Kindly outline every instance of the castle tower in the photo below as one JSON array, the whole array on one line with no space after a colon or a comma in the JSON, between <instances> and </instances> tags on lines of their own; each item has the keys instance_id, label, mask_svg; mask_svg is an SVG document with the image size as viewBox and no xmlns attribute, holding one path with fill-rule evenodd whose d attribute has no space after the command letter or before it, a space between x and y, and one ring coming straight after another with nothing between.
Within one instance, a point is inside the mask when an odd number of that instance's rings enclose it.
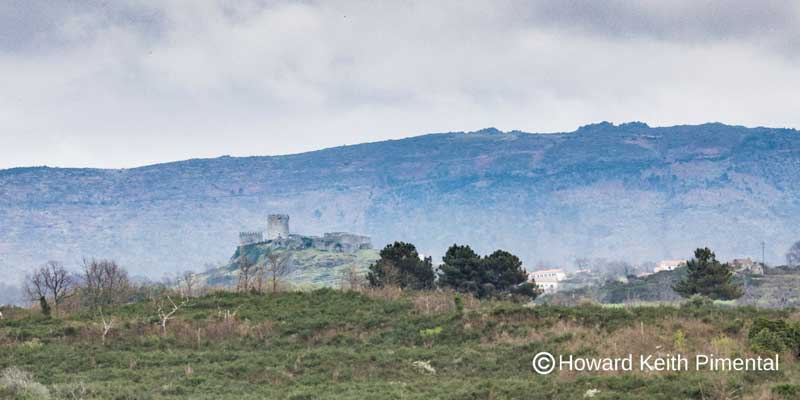
<instances>
[{"instance_id":1,"label":"castle tower","mask_svg":"<svg viewBox=\"0 0 800 400\"><path fill-rule=\"evenodd\" d=\"M285 239L289 237L289 216L284 214L270 214L268 217L267 236L267 240L273 240L281 238Z\"/></svg>"}]
</instances>

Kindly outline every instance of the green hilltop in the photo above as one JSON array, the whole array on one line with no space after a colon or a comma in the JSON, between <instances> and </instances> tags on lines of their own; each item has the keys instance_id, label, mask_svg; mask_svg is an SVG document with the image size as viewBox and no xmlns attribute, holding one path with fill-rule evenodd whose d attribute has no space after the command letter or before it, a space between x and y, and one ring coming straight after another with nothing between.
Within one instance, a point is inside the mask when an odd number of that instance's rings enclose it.
<instances>
[{"instance_id":1,"label":"green hilltop","mask_svg":"<svg viewBox=\"0 0 800 400\"><path fill-rule=\"evenodd\" d=\"M235 286L238 278L239 268L238 261L243 254L249 260L258 265L266 265L268 255L272 253L290 253L290 273L282 280L294 286L329 287L338 285L346 272L353 270L362 275L366 273L368 267L379 258L379 252L372 248L349 251L326 250L314 247L312 238L307 236L294 235L289 239L281 242L275 241L269 241L239 246L226 265L202 274L199 279L210 286Z\"/></svg>"}]
</instances>

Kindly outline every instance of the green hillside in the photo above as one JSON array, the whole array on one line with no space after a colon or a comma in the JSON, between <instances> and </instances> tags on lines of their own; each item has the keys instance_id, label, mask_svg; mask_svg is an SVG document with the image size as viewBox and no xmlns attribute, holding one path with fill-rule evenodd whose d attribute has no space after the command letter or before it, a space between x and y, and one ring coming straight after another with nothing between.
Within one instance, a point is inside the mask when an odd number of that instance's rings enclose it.
<instances>
[{"instance_id":1,"label":"green hillside","mask_svg":"<svg viewBox=\"0 0 800 400\"><path fill-rule=\"evenodd\" d=\"M281 246L277 246L270 242L260 243L237 247L228 264L218 269L206 272L199 278L211 286L232 286L236 284L239 268L237 262L242 254L255 263L261 265L267 265L267 256L272 253L290 253L291 272L284 280L294 286L332 287L339 284L345 272L354 269L363 275L370 264L379 259L379 251L372 249L364 249L353 252L341 252L320 250L312 247L301 238L295 245L288 249Z\"/></svg>"},{"instance_id":2,"label":"green hillside","mask_svg":"<svg viewBox=\"0 0 800 400\"><path fill-rule=\"evenodd\" d=\"M479 302L463 296L463 312L456 308L452 292L404 292L389 290L354 292L326 289L313 291L258 294L218 293L186 300L168 323L164 332L158 324L158 298L104 310L106 319L115 320L104 345L100 316L85 311L65 318L43 319L36 311L4 308L5 319L0 321L0 398L29 399L96 399L139 400L216 399L577 399L591 397L598 399L793 399L800 391L800 370L794 356L798 348L779 346L781 366L778 372L557 373L538 376L531 368L531 358L540 351L587 356L616 356L660 352L692 354L751 355L776 341L748 339L748 333L760 317L783 323L797 316L793 310L763 310L747 307L719 307L700 302L677 307L526 306L496 301Z\"/></svg>"}]
</instances>

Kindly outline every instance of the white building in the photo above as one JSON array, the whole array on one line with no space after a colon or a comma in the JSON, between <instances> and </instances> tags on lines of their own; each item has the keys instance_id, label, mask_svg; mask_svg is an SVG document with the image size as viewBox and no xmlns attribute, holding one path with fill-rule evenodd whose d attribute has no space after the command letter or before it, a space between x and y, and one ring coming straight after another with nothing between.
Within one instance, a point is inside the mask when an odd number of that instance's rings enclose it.
<instances>
[{"instance_id":1,"label":"white building","mask_svg":"<svg viewBox=\"0 0 800 400\"><path fill-rule=\"evenodd\" d=\"M546 292L554 292L558 290L560 281L566 279L566 273L560 269L550 269L548 270L542 270L530 272L528 275L528 281L532 280Z\"/></svg>"},{"instance_id":2,"label":"white building","mask_svg":"<svg viewBox=\"0 0 800 400\"><path fill-rule=\"evenodd\" d=\"M746 273L758 275L764 275L764 269L762 264L754 261L749 257L747 258L735 259L730 261L729 264L736 272L742 273Z\"/></svg>"},{"instance_id":3,"label":"white building","mask_svg":"<svg viewBox=\"0 0 800 400\"><path fill-rule=\"evenodd\" d=\"M686 265L688 260L673 259L675 260L663 260L654 268L653 272L656 273L664 271L671 271L675 269Z\"/></svg>"}]
</instances>

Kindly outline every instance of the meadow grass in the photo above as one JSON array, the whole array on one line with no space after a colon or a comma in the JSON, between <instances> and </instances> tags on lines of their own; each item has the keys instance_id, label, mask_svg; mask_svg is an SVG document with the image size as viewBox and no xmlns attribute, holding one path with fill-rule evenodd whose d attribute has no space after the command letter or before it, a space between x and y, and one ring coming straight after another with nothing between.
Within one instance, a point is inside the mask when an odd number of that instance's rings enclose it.
<instances>
[{"instance_id":1,"label":"meadow grass","mask_svg":"<svg viewBox=\"0 0 800 400\"><path fill-rule=\"evenodd\" d=\"M563 372L541 377L532 370L531 359L538 351L589 356L614 356L662 353L751 355L748 330L757 318L794 320L794 309L774 310L704 304L677 306L660 305L612 308L590 303L577 306L531 306L499 301L478 301L466 295L462 311L455 307L453 292L405 292L395 289L355 291L321 290L264 294L215 293L187 300L162 332L154 303L145 301L104 310L105 317L115 319L104 346L100 318L96 313L84 311L60 318L44 318L30 310L4 310L7 319L0 321L0 370L26 371L37 392L25 393L0 384L0 398L111 399L574 399L590 395L597 399L725 399L794 399L800 391L800 369L790 348L783 354L780 372L579 373Z\"/></svg>"}]
</instances>

